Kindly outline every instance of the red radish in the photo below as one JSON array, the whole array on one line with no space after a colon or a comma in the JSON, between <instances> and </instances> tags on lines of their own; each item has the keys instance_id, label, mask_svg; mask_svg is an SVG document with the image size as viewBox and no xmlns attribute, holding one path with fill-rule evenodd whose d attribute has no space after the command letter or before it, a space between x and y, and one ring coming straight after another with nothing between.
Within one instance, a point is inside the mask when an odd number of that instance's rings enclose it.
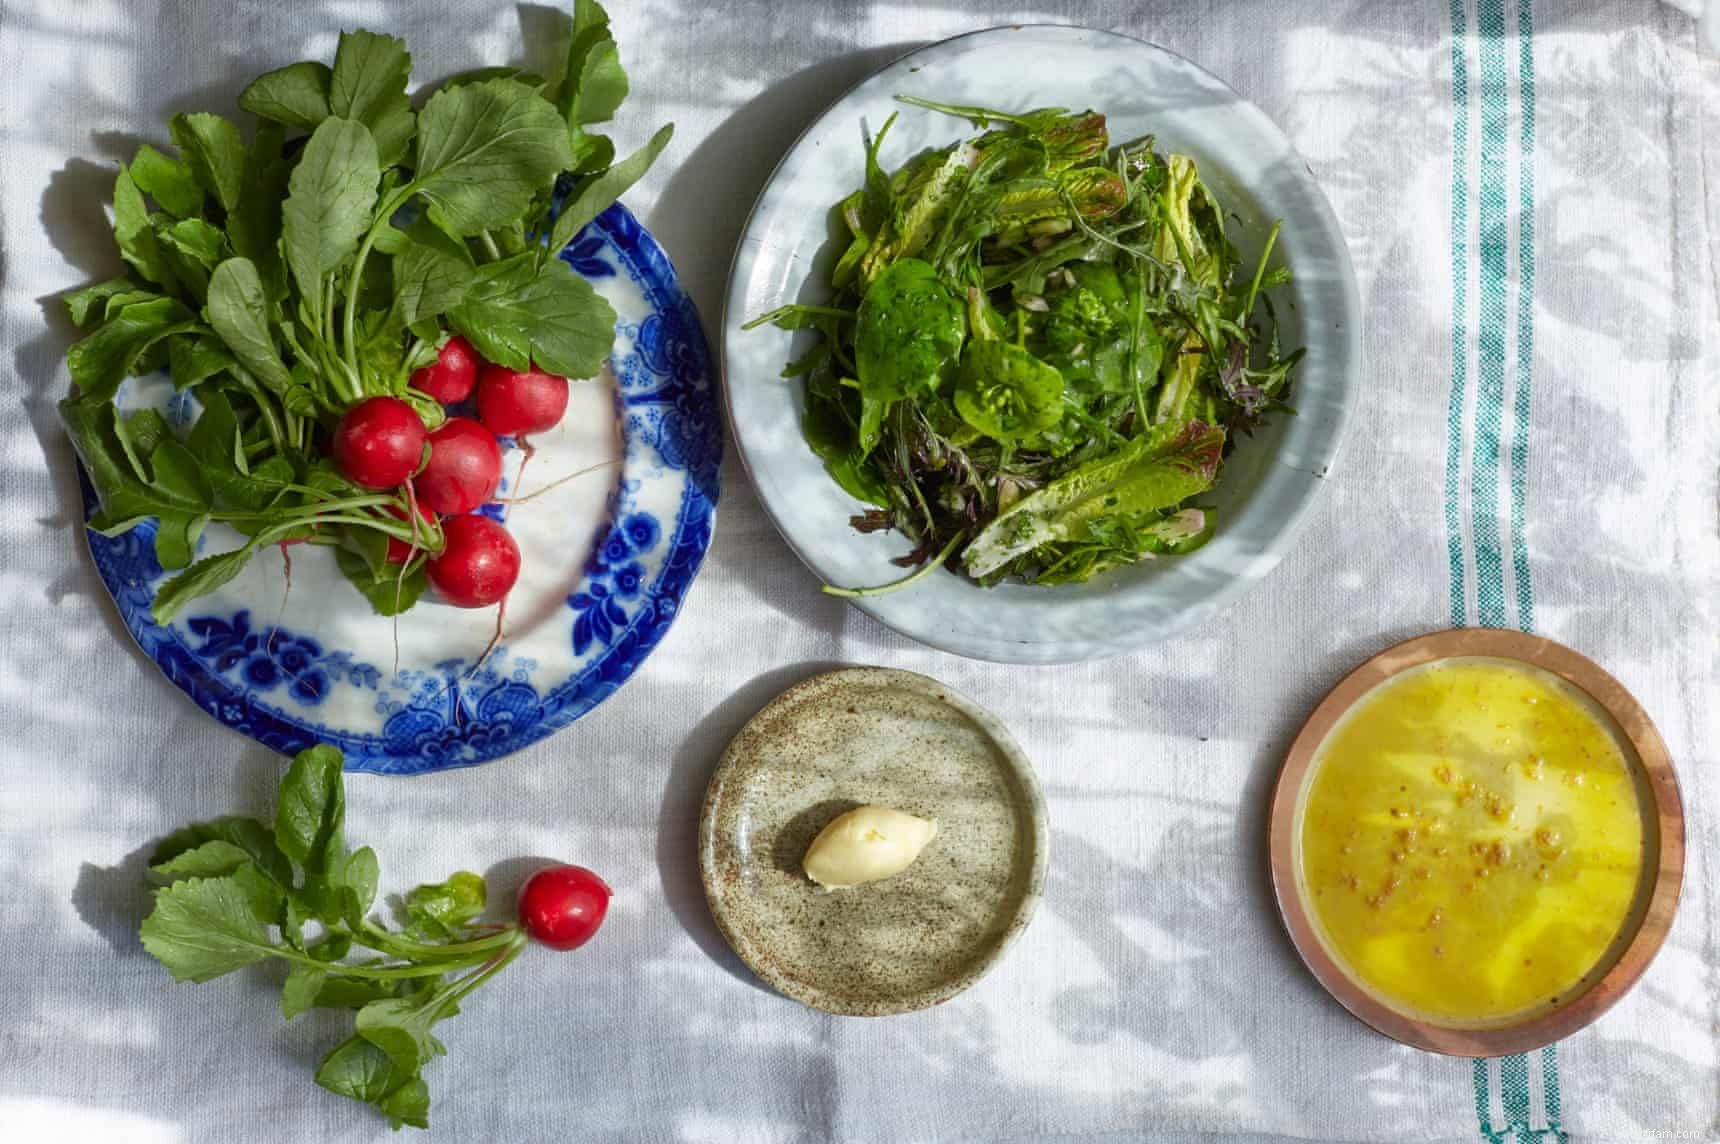
<instances>
[{"instance_id":1,"label":"red radish","mask_svg":"<svg viewBox=\"0 0 1720 1144\"><path fill-rule=\"evenodd\" d=\"M518 904L519 923L531 937L552 949L567 951L583 945L597 932L605 917L612 891L600 877L587 868L574 865L558 865L545 868L532 875L521 889Z\"/></svg>"},{"instance_id":2,"label":"red radish","mask_svg":"<svg viewBox=\"0 0 1720 1144\"><path fill-rule=\"evenodd\" d=\"M502 454L494 435L477 421L463 417L451 417L429 435L430 459L414 483L418 502L441 515L458 515L470 512L493 497L502 477Z\"/></svg>"},{"instance_id":3,"label":"red radish","mask_svg":"<svg viewBox=\"0 0 1720 1144\"><path fill-rule=\"evenodd\" d=\"M412 374L410 385L443 404L452 404L465 400L470 394L476 381L479 361L476 351L464 337L455 334L442 346L434 363L419 369Z\"/></svg>"},{"instance_id":4,"label":"red radish","mask_svg":"<svg viewBox=\"0 0 1720 1144\"><path fill-rule=\"evenodd\" d=\"M355 483L368 489L384 489L396 487L412 476L419 468L427 435L424 423L412 406L402 399L390 396L377 396L360 402L347 411L340 420L333 437L333 455L338 471Z\"/></svg>"},{"instance_id":5,"label":"red radish","mask_svg":"<svg viewBox=\"0 0 1720 1144\"><path fill-rule=\"evenodd\" d=\"M386 561L391 564L400 564L406 562L416 550L409 542L390 536L387 542ZM417 505L419 515L425 523L434 524L436 517L419 498ZM403 521L409 519L406 509L402 506L394 505L385 510L395 518Z\"/></svg>"},{"instance_id":6,"label":"red radish","mask_svg":"<svg viewBox=\"0 0 1720 1144\"><path fill-rule=\"evenodd\" d=\"M520 436L545 431L560 422L568 404L569 390L567 379L537 370L517 371L493 364L484 366L477 390L478 415L485 426L498 436Z\"/></svg>"},{"instance_id":7,"label":"red radish","mask_svg":"<svg viewBox=\"0 0 1720 1144\"><path fill-rule=\"evenodd\" d=\"M428 578L444 599L457 607L472 608L484 607L502 600L516 583L522 560L518 546L505 527L491 518L480 515L459 515L443 520L444 548L427 565Z\"/></svg>"}]
</instances>

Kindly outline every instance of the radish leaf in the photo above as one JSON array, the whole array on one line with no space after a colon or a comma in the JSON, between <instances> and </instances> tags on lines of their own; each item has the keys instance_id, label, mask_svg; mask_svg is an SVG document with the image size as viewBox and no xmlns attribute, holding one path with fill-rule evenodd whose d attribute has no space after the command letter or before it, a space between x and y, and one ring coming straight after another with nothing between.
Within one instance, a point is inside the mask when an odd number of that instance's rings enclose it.
<instances>
[{"instance_id":1,"label":"radish leaf","mask_svg":"<svg viewBox=\"0 0 1720 1144\"><path fill-rule=\"evenodd\" d=\"M430 1100L427 1086L423 1078L414 1078L407 1083L395 1089L380 1101L375 1106L389 1118L392 1125L397 1128L403 1124L421 1128L428 1128L427 1118Z\"/></svg>"},{"instance_id":2,"label":"radish leaf","mask_svg":"<svg viewBox=\"0 0 1720 1144\"><path fill-rule=\"evenodd\" d=\"M646 172L669 141L673 132L673 124L667 124L640 150L602 173L585 179L575 186L557 214L549 245L552 256L574 238L582 228L616 201Z\"/></svg>"},{"instance_id":3,"label":"radish leaf","mask_svg":"<svg viewBox=\"0 0 1720 1144\"><path fill-rule=\"evenodd\" d=\"M539 264L530 252L480 268L461 303L448 311L449 320L490 361L521 371L536 366L568 378L589 378L599 373L613 346L615 313L610 305L558 258Z\"/></svg>"},{"instance_id":4,"label":"radish leaf","mask_svg":"<svg viewBox=\"0 0 1720 1144\"><path fill-rule=\"evenodd\" d=\"M252 261L256 266L270 299L280 299L287 290L279 247L282 222L282 203L289 181L289 166L282 156L284 134L280 124L265 121L258 124L251 147L244 159L242 200L236 209L229 213L227 224L230 242L235 253Z\"/></svg>"},{"instance_id":5,"label":"radish leaf","mask_svg":"<svg viewBox=\"0 0 1720 1144\"><path fill-rule=\"evenodd\" d=\"M167 968L177 981L205 982L268 957L271 945L266 929L253 917L245 891L229 877L193 878L172 883L156 892L154 909L142 924L140 934L144 948Z\"/></svg>"},{"instance_id":6,"label":"radish leaf","mask_svg":"<svg viewBox=\"0 0 1720 1144\"><path fill-rule=\"evenodd\" d=\"M431 1027L441 1015L441 993L432 993L421 999L385 999L372 1002L359 1010L356 1020L357 1033L387 1053L397 1067L407 1073L415 1073L426 1063L443 1052L442 1046L430 1033Z\"/></svg>"},{"instance_id":7,"label":"radish leaf","mask_svg":"<svg viewBox=\"0 0 1720 1144\"><path fill-rule=\"evenodd\" d=\"M219 877L231 874L251 860L247 852L236 844L219 839L211 839L192 849L184 851L168 860L150 867L151 875L169 882L184 877Z\"/></svg>"},{"instance_id":8,"label":"radish leaf","mask_svg":"<svg viewBox=\"0 0 1720 1144\"><path fill-rule=\"evenodd\" d=\"M304 965L295 965L289 973L283 985L280 1005L283 1019L288 1021L315 1006L322 988L328 977L328 971Z\"/></svg>"},{"instance_id":9,"label":"radish leaf","mask_svg":"<svg viewBox=\"0 0 1720 1144\"><path fill-rule=\"evenodd\" d=\"M220 264L210 278L208 307L209 322L238 361L274 393L284 393L291 383L291 377L273 342L261 280L256 267L248 259L235 257Z\"/></svg>"},{"instance_id":10,"label":"radish leaf","mask_svg":"<svg viewBox=\"0 0 1720 1144\"><path fill-rule=\"evenodd\" d=\"M206 191L214 196L225 211L231 212L239 202L245 161L245 148L237 126L214 113L198 112L175 115L170 121L170 133L197 181Z\"/></svg>"},{"instance_id":11,"label":"radish leaf","mask_svg":"<svg viewBox=\"0 0 1720 1144\"><path fill-rule=\"evenodd\" d=\"M406 90L412 62L402 40L361 30L341 34L329 86L329 104L331 115L357 120L372 130L381 164L389 167L403 158L416 125Z\"/></svg>"},{"instance_id":12,"label":"radish leaf","mask_svg":"<svg viewBox=\"0 0 1720 1144\"><path fill-rule=\"evenodd\" d=\"M335 558L340 571L365 597L379 616L392 616L411 609L428 586L428 579L421 561L416 568L408 568L402 577L399 565L373 570L362 555L350 548L343 547L335 549Z\"/></svg>"},{"instance_id":13,"label":"radish leaf","mask_svg":"<svg viewBox=\"0 0 1720 1144\"><path fill-rule=\"evenodd\" d=\"M150 864L152 869L170 863L186 852L212 841L221 841L237 847L268 876L281 884L291 884L291 869L276 845L273 834L268 827L254 818L230 816L186 827L164 838L151 853Z\"/></svg>"},{"instance_id":14,"label":"radish leaf","mask_svg":"<svg viewBox=\"0 0 1720 1144\"><path fill-rule=\"evenodd\" d=\"M151 607L151 617L158 624L166 624L191 600L214 591L238 575L255 551L256 546L254 541L241 548L203 558L195 562L161 586Z\"/></svg>"},{"instance_id":15,"label":"radish leaf","mask_svg":"<svg viewBox=\"0 0 1720 1144\"><path fill-rule=\"evenodd\" d=\"M204 198L204 192L188 165L178 160L170 158L152 146L144 143L133 156L130 172L138 188L155 200L164 211L178 219L193 219L200 213Z\"/></svg>"},{"instance_id":16,"label":"radish leaf","mask_svg":"<svg viewBox=\"0 0 1720 1144\"><path fill-rule=\"evenodd\" d=\"M445 882L418 886L405 897L405 907L413 931L430 939L447 940L462 936L464 928L484 912L486 905L486 888L484 880L474 873L463 871L453 875Z\"/></svg>"},{"instance_id":17,"label":"radish leaf","mask_svg":"<svg viewBox=\"0 0 1720 1144\"><path fill-rule=\"evenodd\" d=\"M324 1060L316 1074L316 1083L337 1094L373 1104L385 1112L396 1127L403 1123L427 1128L428 1091L421 1079L398 1068L384 1051L356 1034L332 1051Z\"/></svg>"},{"instance_id":18,"label":"radish leaf","mask_svg":"<svg viewBox=\"0 0 1720 1144\"><path fill-rule=\"evenodd\" d=\"M334 747L319 745L302 752L295 758L283 780L275 825L277 844L289 859L318 873L327 871L330 852L341 851L345 804L341 778L342 756Z\"/></svg>"},{"instance_id":19,"label":"radish leaf","mask_svg":"<svg viewBox=\"0 0 1720 1144\"><path fill-rule=\"evenodd\" d=\"M427 202L430 217L449 234L465 236L520 222L534 199L573 160L565 124L550 103L526 85L512 79L496 79L439 91L429 99L419 117L418 168L412 188Z\"/></svg>"},{"instance_id":20,"label":"radish leaf","mask_svg":"<svg viewBox=\"0 0 1720 1144\"><path fill-rule=\"evenodd\" d=\"M371 225L380 172L375 141L363 123L331 116L312 135L289 180L289 193L282 210L283 248L299 290L311 298L321 298L323 277L335 271L355 250L361 237Z\"/></svg>"},{"instance_id":21,"label":"radish leaf","mask_svg":"<svg viewBox=\"0 0 1720 1144\"><path fill-rule=\"evenodd\" d=\"M138 284L128 277L121 276L74 290L62 296L74 325L84 327L98 308L105 309L108 300L118 295L138 291Z\"/></svg>"},{"instance_id":22,"label":"radish leaf","mask_svg":"<svg viewBox=\"0 0 1720 1144\"><path fill-rule=\"evenodd\" d=\"M438 317L460 302L475 274L475 267L470 253L464 244L446 234L426 219L421 219L403 232L401 249L394 256L392 268L396 312L403 324L410 326L427 318Z\"/></svg>"},{"instance_id":23,"label":"radish leaf","mask_svg":"<svg viewBox=\"0 0 1720 1144\"><path fill-rule=\"evenodd\" d=\"M330 94L331 68L320 61L301 61L256 77L241 93L238 99L239 107L261 118L309 131L330 115Z\"/></svg>"},{"instance_id":24,"label":"radish leaf","mask_svg":"<svg viewBox=\"0 0 1720 1144\"><path fill-rule=\"evenodd\" d=\"M151 223L151 215L142 193L127 166L121 163L114 187L113 200L115 238L123 259L133 267L146 279L171 291L176 290L179 284Z\"/></svg>"}]
</instances>

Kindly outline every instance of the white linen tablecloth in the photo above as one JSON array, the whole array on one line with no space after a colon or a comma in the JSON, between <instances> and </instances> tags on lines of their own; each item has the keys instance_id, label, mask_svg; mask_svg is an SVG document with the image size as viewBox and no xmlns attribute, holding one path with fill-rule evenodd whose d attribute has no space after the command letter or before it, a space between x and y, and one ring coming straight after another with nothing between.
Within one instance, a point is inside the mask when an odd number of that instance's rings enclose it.
<instances>
[{"instance_id":1,"label":"white linen tablecloth","mask_svg":"<svg viewBox=\"0 0 1720 1144\"><path fill-rule=\"evenodd\" d=\"M433 1140L845 1140L1276 1137L1369 1141L1708 1140L1716 1137L1720 793L1715 716L1720 344L1716 323L1720 79L1689 18L1663 3L1203 3L720 3L614 0L611 13L634 89L617 127L624 150L672 118L675 141L629 202L667 246L715 334L727 265L754 193L801 126L847 86L909 46L1002 21L1080 22L1152 38L1223 76L1282 126L1309 162L1346 230L1364 304L1366 366L1352 435L1307 531L1271 578L1207 628L1126 657L1074 667L1022 669L962 661L912 645L818 590L766 519L731 457L709 559L675 628L632 683L574 727L501 763L415 779L351 778L349 833L380 852L386 891L469 866L511 886L535 855L584 862L618 891L605 931L581 954L525 956L444 1029L451 1054L431 1067ZM129 643L85 553L71 453L55 418L71 331L53 295L118 268L103 212L115 164L180 110L225 110L253 74L303 57L331 58L338 28L365 26L406 36L421 81L546 50L542 10L480 0L387 4L376 0L7 0L0 22L0 358L7 372L0 419L0 628L0 1141L388 1140L386 1124L310 1081L345 1018L278 1019L275 976L259 968L204 986L174 986L136 942L149 842L178 823L269 808L281 761L193 709ZM1263 809L1280 752L1313 703L1349 666L1395 640L1456 622L1531 627L1596 657L1642 698L1675 754L1690 817L1688 881L1672 938L1638 989L1598 1024L1545 1053L1480 1067L1393 1046L1328 1001L1287 947L1264 880ZM705 780L726 739L776 691L826 666L875 662L934 674L1000 714L1036 761L1053 823L1052 870L1039 917L993 974L947 1007L889 1020L836 1019L804 1009L756 985L716 934L699 887L693 834Z\"/></svg>"}]
</instances>

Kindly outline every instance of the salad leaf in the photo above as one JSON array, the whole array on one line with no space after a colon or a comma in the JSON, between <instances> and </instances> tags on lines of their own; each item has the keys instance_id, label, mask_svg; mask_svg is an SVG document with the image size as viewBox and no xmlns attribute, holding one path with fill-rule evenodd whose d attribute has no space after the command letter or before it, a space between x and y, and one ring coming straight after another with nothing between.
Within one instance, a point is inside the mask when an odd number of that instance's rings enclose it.
<instances>
[{"instance_id":1,"label":"salad leaf","mask_svg":"<svg viewBox=\"0 0 1720 1144\"><path fill-rule=\"evenodd\" d=\"M867 289L859 308L854 351L862 394L878 400L888 401L935 390L945 368L957 357L965 336L964 307L928 263L906 257L889 265Z\"/></svg>"},{"instance_id":2,"label":"salad leaf","mask_svg":"<svg viewBox=\"0 0 1720 1144\"><path fill-rule=\"evenodd\" d=\"M1165 426L1074 469L1005 509L979 533L965 551L962 560L970 576L987 577L1014 559L1046 544L1087 538L1095 520L1118 516L1135 517L1156 514L1212 487L1225 440L1222 429L1192 421L1184 426Z\"/></svg>"},{"instance_id":3,"label":"salad leaf","mask_svg":"<svg viewBox=\"0 0 1720 1144\"><path fill-rule=\"evenodd\" d=\"M1064 379L1059 372L1020 347L997 340L972 341L964 353L952 401L962 419L979 432L999 441L1016 441L1050 428L1062 420Z\"/></svg>"}]
</instances>

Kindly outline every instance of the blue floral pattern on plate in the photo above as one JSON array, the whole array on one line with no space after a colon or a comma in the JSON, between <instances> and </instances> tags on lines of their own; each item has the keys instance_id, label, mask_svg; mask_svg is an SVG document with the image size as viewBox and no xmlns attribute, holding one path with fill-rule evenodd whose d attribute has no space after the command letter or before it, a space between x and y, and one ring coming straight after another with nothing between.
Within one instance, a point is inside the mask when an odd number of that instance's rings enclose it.
<instances>
[{"instance_id":1,"label":"blue floral pattern on plate","mask_svg":"<svg viewBox=\"0 0 1720 1144\"><path fill-rule=\"evenodd\" d=\"M628 282L643 301L638 313L619 315L614 370L624 455L611 513L554 625L565 637L549 664L502 645L474 665L457 655L424 668L384 666L313 631L262 621L265 604L214 612L197 610L164 627L148 614L163 575L153 553L153 521L113 538L87 533L94 562L128 629L165 676L214 718L275 749L290 753L320 741L342 748L349 770L408 775L481 763L512 752L573 722L622 686L668 630L709 546L722 445L708 348L696 312L660 246L625 208L616 204L574 238L559 256L588 280ZM87 481L84 490L87 514L96 507ZM499 516L501 505L481 510ZM328 715L338 705L346 717Z\"/></svg>"}]
</instances>

